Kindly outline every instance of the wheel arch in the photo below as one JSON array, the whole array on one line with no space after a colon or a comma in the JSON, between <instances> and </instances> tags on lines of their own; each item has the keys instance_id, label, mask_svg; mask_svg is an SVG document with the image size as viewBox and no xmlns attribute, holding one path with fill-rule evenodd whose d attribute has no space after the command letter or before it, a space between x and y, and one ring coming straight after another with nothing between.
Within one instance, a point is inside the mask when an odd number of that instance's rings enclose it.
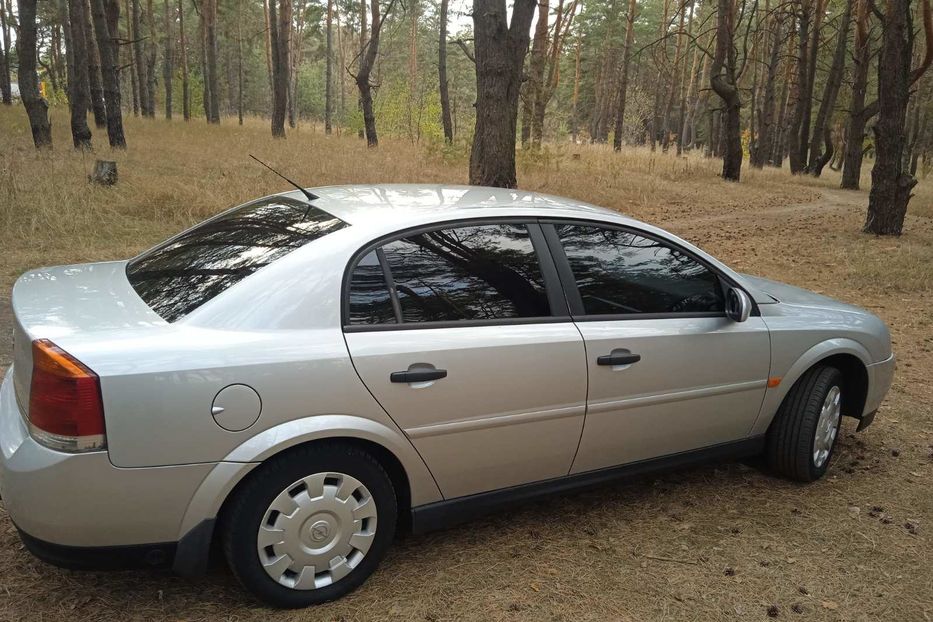
<instances>
[{"instance_id":1,"label":"wheel arch","mask_svg":"<svg viewBox=\"0 0 933 622\"><path fill-rule=\"evenodd\" d=\"M300 447L322 443L342 442L351 444L372 453L386 469L399 495L399 521L403 527L410 520L410 507L442 500L440 491L423 461L405 436L375 421L348 415L320 415L291 421L262 431L241 444L211 470L192 497L179 529L179 544L174 567L177 573L188 575L198 574L206 568L214 523L222 515L224 506L255 470L269 459Z\"/></svg>"},{"instance_id":2,"label":"wheel arch","mask_svg":"<svg viewBox=\"0 0 933 622\"><path fill-rule=\"evenodd\" d=\"M799 356L782 377L778 387L768 389L763 400L760 414L752 430L752 435L761 435L767 432L781 404L791 389L806 372L817 365L832 365L841 371L845 380L844 395L851 394L855 396L847 398L843 406L843 415L861 419L869 388L868 366L871 362L871 357L867 349L857 341L846 338L834 338L817 343ZM772 376L776 375L776 370L772 369Z\"/></svg>"}]
</instances>

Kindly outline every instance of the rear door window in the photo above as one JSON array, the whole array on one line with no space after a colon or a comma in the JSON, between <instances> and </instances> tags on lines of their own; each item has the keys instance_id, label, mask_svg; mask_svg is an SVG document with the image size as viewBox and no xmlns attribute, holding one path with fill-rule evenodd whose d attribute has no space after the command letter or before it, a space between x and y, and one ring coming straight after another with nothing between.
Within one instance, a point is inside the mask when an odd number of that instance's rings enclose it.
<instances>
[{"instance_id":1,"label":"rear door window","mask_svg":"<svg viewBox=\"0 0 933 622\"><path fill-rule=\"evenodd\" d=\"M171 322L179 319L256 271L300 247L348 225L343 221L305 202L279 196L265 198L242 206L201 224L177 237L158 246L129 262L126 277L143 300L164 319Z\"/></svg>"},{"instance_id":2,"label":"rear door window","mask_svg":"<svg viewBox=\"0 0 933 622\"><path fill-rule=\"evenodd\" d=\"M527 227L523 224L502 223L459 226L421 233L387 243L381 248L392 279L403 323L447 322L545 317L552 314L539 261ZM369 253L355 268L350 280L349 317L351 324L375 324L387 321L391 312L391 299L385 301L381 315L361 311L369 293L364 293L360 285L369 274L380 302L388 295L384 285L368 262L376 253Z\"/></svg>"}]
</instances>

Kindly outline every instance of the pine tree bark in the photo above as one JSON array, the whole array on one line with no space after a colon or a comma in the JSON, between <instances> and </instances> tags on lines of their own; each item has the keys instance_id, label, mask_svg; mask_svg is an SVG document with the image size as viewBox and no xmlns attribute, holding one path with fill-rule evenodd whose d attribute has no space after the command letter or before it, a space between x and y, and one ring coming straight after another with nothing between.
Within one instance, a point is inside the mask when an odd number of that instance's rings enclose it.
<instances>
[{"instance_id":1,"label":"pine tree bark","mask_svg":"<svg viewBox=\"0 0 933 622\"><path fill-rule=\"evenodd\" d=\"M92 134L87 122L87 117L90 97L89 90L88 63L86 42L84 37L85 9L84 0L67 0L68 12L68 22L65 26L70 29L70 46L67 52L71 55L72 79L69 83L69 101L71 108L71 126L73 141L75 149L91 149Z\"/></svg>"},{"instance_id":2,"label":"pine tree bark","mask_svg":"<svg viewBox=\"0 0 933 622\"><path fill-rule=\"evenodd\" d=\"M10 26L6 13L5 5L0 0L0 102L6 105L12 105L12 98L10 57L11 45Z\"/></svg>"},{"instance_id":3,"label":"pine tree bark","mask_svg":"<svg viewBox=\"0 0 933 622\"><path fill-rule=\"evenodd\" d=\"M791 172L795 175L804 171L806 163L805 158L801 160L801 131L806 109L809 109L811 103L807 96L807 82L809 74L809 42L812 0L800 0L800 6L798 18L798 47L796 89L797 95L792 120L787 132L787 141Z\"/></svg>"},{"instance_id":4,"label":"pine tree bark","mask_svg":"<svg viewBox=\"0 0 933 622\"><path fill-rule=\"evenodd\" d=\"M718 6L715 54L711 69L711 88L723 101L722 125L723 139L723 161L722 178L729 181L739 181L743 156L741 140L740 115L741 103L736 77L736 53L734 45L735 19L733 0L718 0Z\"/></svg>"},{"instance_id":5,"label":"pine tree bark","mask_svg":"<svg viewBox=\"0 0 933 622\"><path fill-rule=\"evenodd\" d=\"M848 35L853 0L846 0L839 22L836 43L831 67L827 77L823 95L813 130L809 152L808 172L815 177L819 177L823 169L833 155L832 132L830 126L831 116L834 110L837 97L845 69Z\"/></svg>"},{"instance_id":6,"label":"pine tree bark","mask_svg":"<svg viewBox=\"0 0 933 622\"><path fill-rule=\"evenodd\" d=\"M173 28L174 20L169 0L164 0L164 31L163 35L164 39L163 76L165 99L164 103L165 107L165 118L171 121L173 110L173 87L174 65L173 51L174 45L174 35Z\"/></svg>"},{"instance_id":7,"label":"pine tree bark","mask_svg":"<svg viewBox=\"0 0 933 622\"><path fill-rule=\"evenodd\" d=\"M617 152L621 150L623 140L624 118L626 106L632 48L634 40L634 23L638 6L636 0L629 0L626 22L626 30L624 42L622 63L615 118L613 140L613 149Z\"/></svg>"},{"instance_id":8,"label":"pine tree bark","mask_svg":"<svg viewBox=\"0 0 933 622\"><path fill-rule=\"evenodd\" d=\"M912 73L910 69L913 41L910 0L885 0L886 8L882 22L882 40L878 66L878 120L874 127L875 149L875 161L872 171L872 183L864 231L878 235L901 235L908 204L917 181L906 169L904 151L907 141L906 126L910 87L925 71L929 66L933 49L933 19L929 0L923 0L923 17L927 51L922 64Z\"/></svg>"},{"instance_id":9,"label":"pine tree bark","mask_svg":"<svg viewBox=\"0 0 933 622\"><path fill-rule=\"evenodd\" d=\"M445 140L448 144L452 143L454 135L451 114L449 92L449 86L447 74L447 40L448 18L449 0L441 0L439 21L440 21L438 48L438 67L439 93L441 108L441 118Z\"/></svg>"},{"instance_id":10,"label":"pine tree bark","mask_svg":"<svg viewBox=\"0 0 933 622\"><path fill-rule=\"evenodd\" d=\"M124 49L124 61L123 66L129 68L130 78L130 97L132 104L132 111L134 116L139 116L140 112L140 99L139 86L135 61L133 27L132 29L131 17L133 13L130 0L124 0L126 38L129 42Z\"/></svg>"},{"instance_id":11,"label":"pine tree bark","mask_svg":"<svg viewBox=\"0 0 933 622\"><path fill-rule=\"evenodd\" d=\"M510 24L503 0L473 0L473 13L477 86L476 117L473 145L471 151L469 180L471 184L512 188L516 187L515 150L516 127L522 70L530 38L530 27L536 5L535 0L515 0Z\"/></svg>"},{"instance_id":12,"label":"pine tree bark","mask_svg":"<svg viewBox=\"0 0 933 622\"><path fill-rule=\"evenodd\" d=\"M209 84L208 123L219 124L220 120L219 104L220 96L217 55L217 40L216 31L217 9L217 0L204 0L203 9L205 16L205 57L207 72L206 80Z\"/></svg>"},{"instance_id":13,"label":"pine tree bark","mask_svg":"<svg viewBox=\"0 0 933 622\"><path fill-rule=\"evenodd\" d=\"M546 69L544 77L533 103L531 133L532 145L538 149L543 142L544 125L547 106L555 93L559 82L560 68L564 42L569 35L570 30L575 14L578 1L573 0L567 9L564 0L558 0L558 3L549 50L546 55Z\"/></svg>"},{"instance_id":14,"label":"pine tree bark","mask_svg":"<svg viewBox=\"0 0 933 622\"><path fill-rule=\"evenodd\" d=\"M141 23L141 12L139 4L140 0L131 0L132 22L132 32L128 34L132 41L136 83L140 111L143 117L150 117L148 108L149 96L147 91L149 82L145 79L146 73L144 46L144 38L142 34Z\"/></svg>"},{"instance_id":15,"label":"pine tree bark","mask_svg":"<svg viewBox=\"0 0 933 622\"><path fill-rule=\"evenodd\" d=\"M535 104L543 85L547 51L549 10L549 0L537 0L537 18L531 48L528 66L527 78L523 86L521 95L522 107L521 144L523 148L527 146L531 137Z\"/></svg>"},{"instance_id":16,"label":"pine tree bark","mask_svg":"<svg viewBox=\"0 0 933 622\"><path fill-rule=\"evenodd\" d=\"M877 111L866 106L867 86L872 55L869 31L870 14L870 0L859 0L856 17L854 45L854 63L852 83L852 96L846 128L845 145L846 151L843 166L841 188L858 190L860 186L861 169L864 155L863 148L866 126L869 120Z\"/></svg>"},{"instance_id":17,"label":"pine tree bark","mask_svg":"<svg viewBox=\"0 0 933 622\"><path fill-rule=\"evenodd\" d=\"M377 58L381 31L385 16L381 15L379 0L370 0L370 37L364 46L359 69L356 79L363 116L365 136L369 147L378 146L378 139L370 78ZM386 16L391 11L394 1L392 0L386 8Z\"/></svg>"},{"instance_id":18,"label":"pine tree bark","mask_svg":"<svg viewBox=\"0 0 933 622\"><path fill-rule=\"evenodd\" d=\"M333 39L333 30L334 0L327 0L326 19L326 48L325 71L325 134L332 134L334 103L334 89L333 68L334 62ZM442 44L444 40L442 36ZM441 0L445 2L448 0Z\"/></svg>"},{"instance_id":19,"label":"pine tree bark","mask_svg":"<svg viewBox=\"0 0 933 622\"><path fill-rule=\"evenodd\" d=\"M271 33L271 42L273 58L273 86L272 135L276 138L284 138L288 98L290 69L289 64L289 55L291 20L291 0L280 0L277 8L274 0L270 0L270 21L273 25Z\"/></svg>"},{"instance_id":20,"label":"pine tree bark","mask_svg":"<svg viewBox=\"0 0 933 622\"><path fill-rule=\"evenodd\" d=\"M48 114L48 103L40 94L38 77L36 69L37 45L37 0L17 0L19 20L19 28L17 34L17 53L19 61L19 76L20 96L26 110L35 146L38 149L52 149L51 125Z\"/></svg>"},{"instance_id":21,"label":"pine tree bark","mask_svg":"<svg viewBox=\"0 0 933 622\"><path fill-rule=\"evenodd\" d=\"M188 122L191 118L190 109L190 88L188 70L188 54L186 36L184 21L184 7L183 0L178 0L179 32L179 53L181 62L182 76L182 99L183 119Z\"/></svg>"},{"instance_id":22,"label":"pine tree bark","mask_svg":"<svg viewBox=\"0 0 933 622\"><path fill-rule=\"evenodd\" d=\"M780 62L780 52L783 41L782 37L783 23L782 16L775 14L769 18L771 22L771 47L768 61L763 98L757 133L758 137L754 148L750 152L750 166L761 169L769 161L773 147L773 141L774 119L776 111L776 85Z\"/></svg>"},{"instance_id":23,"label":"pine tree bark","mask_svg":"<svg viewBox=\"0 0 933 622\"><path fill-rule=\"evenodd\" d=\"M147 103L148 115L151 119L155 117L156 66L157 52L157 37L155 29L155 22L153 6L153 0L147 0L147 7L146 18L148 29L147 42L146 71L145 78L147 83L146 92L148 99Z\"/></svg>"},{"instance_id":24,"label":"pine tree bark","mask_svg":"<svg viewBox=\"0 0 933 622\"><path fill-rule=\"evenodd\" d=\"M108 140L111 147L121 149L126 147L122 118L120 86L118 69L116 35L120 9L117 0L91 0L92 12L92 19L100 57L102 82L107 122Z\"/></svg>"},{"instance_id":25,"label":"pine tree bark","mask_svg":"<svg viewBox=\"0 0 933 622\"><path fill-rule=\"evenodd\" d=\"M92 23L90 0L84 0L84 15L85 19L83 27L88 60L88 75L90 103L94 118L96 128L103 129L107 127L107 118L103 92L99 52Z\"/></svg>"}]
</instances>

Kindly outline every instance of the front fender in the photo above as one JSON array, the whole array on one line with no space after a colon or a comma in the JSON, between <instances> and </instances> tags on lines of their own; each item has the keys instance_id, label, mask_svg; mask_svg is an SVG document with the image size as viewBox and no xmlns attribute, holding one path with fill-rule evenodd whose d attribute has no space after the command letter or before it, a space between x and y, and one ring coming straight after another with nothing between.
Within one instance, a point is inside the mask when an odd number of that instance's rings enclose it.
<instances>
[{"instance_id":1,"label":"front fender","mask_svg":"<svg viewBox=\"0 0 933 622\"><path fill-rule=\"evenodd\" d=\"M751 431L751 436L757 436L766 433L780 405L789 391L801 376L814 365L822 360L838 354L848 354L857 357L866 367L871 364L871 356L868 350L861 344L853 339L841 337L826 340L814 345L797 358L783 373L781 367L772 363L771 378L776 376L781 378L780 384L776 387L767 389L765 395L759 415Z\"/></svg>"},{"instance_id":2,"label":"front fender","mask_svg":"<svg viewBox=\"0 0 933 622\"><path fill-rule=\"evenodd\" d=\"M339 438L352 438L376 443L392 453L400 462L409 480L412 506L441 501L443 497L425 464L406 437L382 424L372 420L350 415L318 415L290 421L260 432L240 444L210 471L192 497L179 529L179 540L204 521L212 520L216 517L224 501L237 484L251 471L267 459L287 449L310 441Z\"/></svg>"}]
</instances>

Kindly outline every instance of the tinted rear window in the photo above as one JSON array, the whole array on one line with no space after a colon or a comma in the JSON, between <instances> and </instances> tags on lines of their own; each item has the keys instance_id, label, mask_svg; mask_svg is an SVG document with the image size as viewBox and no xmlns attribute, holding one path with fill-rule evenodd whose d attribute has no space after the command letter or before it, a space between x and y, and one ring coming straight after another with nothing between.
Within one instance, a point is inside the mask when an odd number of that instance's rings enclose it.
<instances>
[{"instance_id":1,"label":"tinted rear window","mask_svg":"<svg viewBox=\"0 0 933 622\"><path fill-rule=\"evenodd\" d=\"M345 222L307 203L282 197L270 197L244 205L217 218L206 222L132 260L127 267L127 278L141 298L164 319L170 322L177 320L249 275L301 246L347 226Z\"/></svg>"}]
</instances>

